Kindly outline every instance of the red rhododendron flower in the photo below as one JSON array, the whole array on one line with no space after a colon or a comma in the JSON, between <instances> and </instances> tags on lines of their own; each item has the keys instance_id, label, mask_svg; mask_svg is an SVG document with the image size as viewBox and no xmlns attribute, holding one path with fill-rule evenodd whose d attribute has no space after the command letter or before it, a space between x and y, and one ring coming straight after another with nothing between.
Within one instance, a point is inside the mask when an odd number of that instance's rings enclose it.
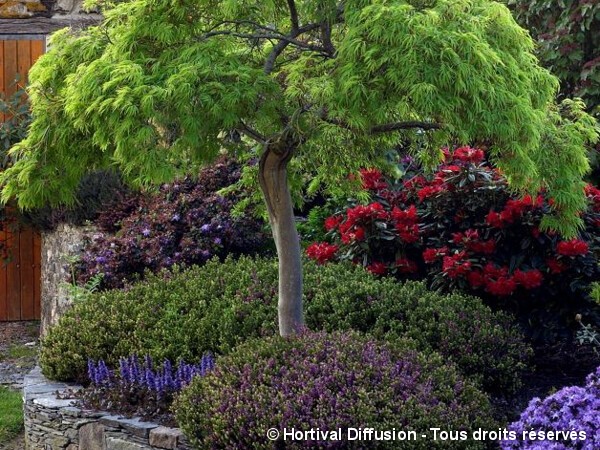
<instances>
[{"instance_id":1,"label":"red rhododendron flower","mask_svg":"<svg viewBox=\"0 0 600 450\"><path fill-rule=\"evenodd\" d=\"M492 227L497 228L503 228L505 224L500 214L494 211L490 211L486 217L486 224L487 224Z\"/></svg>"},{"instance_id":2,"label":"red rhododendron flower","mask_svg":"<svg viewBox=\"0 0 600 450\"><path fill-rule=\"evenodd\" d=\"M321 243L314 243L307 247L306 252L307 256L312 259L316 260L319 264L323 264L333 258L338 250L338 246L323 242Z\"/></svg>"},{"instance_id":3,"label":"red rhododendron flower","mask_svg":"<svg viewBox=\"0 0 600 450\"><path fill-rule=\"evenodd\" d=\"M485 267L483 269L483 273L485 274L486 278L496 278L507 277L508 275L508 267L505 266L501 267L497 267L492 263L487 263Z\"/></svg>"},{"instance_id":4,"label":"red rhododendron flower","mask_svg":"<svg viewBox=\"0 0 600 450\"><path fill-rule=\"evenodd\" d=\"M586 196L595 202L599 202L600 200L600 189L590 184L587 184L584 189L585 191Z\"/></svg>"},{"instance_id":5,"label":"red rhododendron flower","mask_svg":"<svg viewBox=\"0 0 600 450\"><path fill-rule=\"evenodd\" d=\"M473 241L467 243L467 248L475 253L479 253L487 255L493 254L496 248L496 244L494 240L488 240L486 241Z\"/></svg>"},{"instance_id":6,"label":"red rhododendron flower","mask_svg":"<svg viewBox=\"0 0 600 450\"><path fill-rule=\"evenodd\" d=\"M406 243L413 243L419 240L419 228L418 224L404 225L406 224L397 224L396 226L400 239Z\"/></svg>"},{"instance_id":7,"label":"red rhododendron flower","mask_svg":"<svg viewBox=\"0 0 600 450\"><path fill-rule=\"evenodd\" d=\"M416 187L420 187L424 186L427 182L426 178L423 175L419 175L403 182L403 184L404 188L408 189L412 189Z\"/></svg>"},{"instance_id":8,"label":"red rhododendron flower","mask_svg":"<svg viewBox=\"0 0 600 450\"><path fill-rule=\"evenodd\" d=\"M391 216L394 221L403 223L407 222L412 224L418 221L418 216L417 209L415 205L411 205L409 208L403 211L396 207L394 207L392 211Z\"/></svg>"},{"instance_id":9,"label":"red rhododendron flower","mask_svg":"<svg viewBox=\"0 0 600 450\"><path fill-rule=\"evenodd\" d=\"M348 209L346 213L349 221L352 225L358 222L362 222L369 221L375 219L386 219L388 215L383 206L379 202L375 202L366 206L362 205L357 205L356 207Z\"/></svg>"},{"instance_id":10,"label":"red rhododendron flower","mask_svg":"<svg viewBox=\"0 0 600 450\"><path fill-rule=\"evenodd\" d=\"M557 253L561 255L568 256L577 256L587 254L589 247L587 243L581 240L577 239L573 239L569 241L562 241L557 244Z\"/></svg>"},{"instance_id":11,"label":"red rhododendron flower","mask_svg":"<svg viewBox=\"0 0 600 450\"><path fill-rule=\"evenodd\" d=\"M475 270L472 271L467 274L467 279L471 287L475 289L479 288L485 285L486 280L482 272Z\"/></svg>"},{"instance_id":12,"label":"red rhododendron flower","mask_svg":"<svg viewBox=\"0 0 600 450\"><path fill-rule=\"evenodd\" d=\"M493 295L500 296L507 296L512 294L516 290L517 284L512 277L501 277L496 280L489 280L487 281L485 290Z\"/></svg>"},{"instance_id":13,"label":"red rhododendron flower","mask_svg":"<svg viewBox=\"0 0 600 450\"><path fill-rule=\"evenodd\" d=\"M417 272L418 268L417 264L413 261L407 258L400 258L396 260L396 266L397 270L401 273L412 273Z\"/></svg>"},{"instance_id":14,"label":"red rhododendron flower","mask_svg":"<svg viewBox=\"0 0 600 450\"><path fill-rule=\"evenodd\" d=\"M337 228L343 220L343 216L331 216L327 218L326 217L324 224L325 230L330 231Z\"/></svg>"},{"instance_id":15,"label":"red rhododendron flower","mask_svg":"<svg viewBox=\"0 0 600 450\"><path fill-rule=\"evenodd\" d=\"M387 268L385 264L381 262L373 262L373 263L367 266L366 269L370 272L377 275L385 275L387 272Z\"/></svg>"},{"instance_id":16,"label":"red rhododendron flower","mask_svg":"<svg viewBox=\"0 0 600 450\"><path fill-rule=\"evenodd\" d=\"M346 232L341 235L341 239L344 244L350 244L355 241L359 241L359 242L365 239L365 232L364 228L360 227L356 227L351 231Z\"/></svg>"},{"instance_id":17,"label":"red rhododendron flower","mask_svg":"<svg viewBox=\"0 0 600 450\"><path fill-rule=\"evenodd\" d=\"M551 273L556 274L558 274L564 271L568 268L564 263L560 261L555 258L547 258L546 263Z\"/></svg>"},{"instance_id":18,"label":"red rhododendron flower","mask_svg":"<svg viewBox=\"0 0 600 450\"><path fill-rule=\"evenodd\" d=\"M538 287L542 284L543 280L543 276L541 272L536 269L531 270L527 271L516 270L513 275L515 282L520 285L526 289L533 289Z\"/></svg>"},{"instance_id":19,"label":"red rhododendron flower","mask_svg":"<svg viewBox=\"0 0 600 450\"><path fill-rule=\"evenodd\" d=\"M440 186L426 186L416 192L419 199L422 203L425 199L434 195L442 191L444 189Z\"/></svg>"},{"instance_id":20,"label":"red rhododendron flower","mask_svg":"<svg viewBox=\"0 0 600 450\"><path fill-rule=\"evenodd\" d=\"M437 248L429 248L423 251L423 259L425 263L430 264L434 262L439 258L439 257L444 256L448 253L448 248L444 246L445 247Z\"/></svg>"},{"instance_id":21,"label":"red rhododendron flower","mask_svg":"<svg viewBox=\"0 0 600 450\"><path fill-rule=\"evenodd\" d=\"M367 190L371 190L376 191L381 189L385 189L387 186L386 182L383 179L383 175L378 169L372 168L370 169L361 169L360 172L362 187Z\"/></svg>"},{"instance_id":22,"label":"red rhododendron flower","mask_svg":"<svg viewBox=\"0 0 600 450\"><path fill-rule=\"evenodd\" d=\"M454 151L453 158L456 160L461 161L467 163L479 163L483 161L485 155L482 149L475 149L468 146L458 148Z\"/></svg>"},{"instance_id":23,"label":"red rhododendron flower","mask_svg":"<svg viewBox=\"0 0 600 450\"><path fill-rule=\"evenodd\" d=\"M466 255L464 251L450 256L443 256L442 270L451 278L456 278L467 275L469 272L472 264L468 261L463 261Z\"/></svg>"}]
</instances>

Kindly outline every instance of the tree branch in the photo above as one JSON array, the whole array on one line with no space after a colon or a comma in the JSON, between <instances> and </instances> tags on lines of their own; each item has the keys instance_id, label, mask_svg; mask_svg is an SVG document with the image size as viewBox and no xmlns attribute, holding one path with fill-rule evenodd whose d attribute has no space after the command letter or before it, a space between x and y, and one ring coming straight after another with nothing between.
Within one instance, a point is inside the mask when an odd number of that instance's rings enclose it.
<instances>
[{"instance_id":1,"label":"tree branch","mask_svg":"<svg viewBox=\"0 0 600 450\"><path fill-rule=\"evenodd\" d=\"M262 135L257 131L253 129L247 125L242 121L240 121L240 124L239 131L258 142L259 143L264 145L267 141L267 138Z\"/></svg>"},{"instance_id":2,"label":"tree branch","mask_svg":"<svg viewBox=\"0 0 600 450\"><path fill-rule=\"evenodd\" d=\"M318 45L310 44L300 41L291 37L278 34L256 34L242 33L231 30L221 30L219 31L215 31L209 32L201 36L200 39L207 39L214 36L225 35L246 39L256 40L258 39L279 40L280 42L284 42L288 45L291 44L301 49L313 51L325 54L326 52L324 47Z\"/></svg>"},{"instance_id":3,"label":"tree branch","mask_svg":"<svg viewBox=\"0 0 600 450\"><path fill-rule=\"evenodd\" d=\"M417 121L405 121L403 122L390 123L374 126L367 132L370 134L374 134L385 133L407 129L417 128L425 130L431 130L440 129L444 126L441 123ZM338 119L330 118L323 114L321 114L317 117L326 122L351 131L357 131L346 123Z\"/></svg>"},{"instance_id":4,"label":"tree branch","mask_svg":"<svg viewBox=\"0 0 600 450\"><path fill-rule=\"evenodd\" d=\"M295 2L295 0L287 0L288 5L290 13L290 18L292 27L291 32L292 30L292 33L298 30L299 28L299 23L297 10Z\"/></svg>"},{"instance_id":5,"label":"tree branch","mask_svg":"<svg viewBox=\"0 0 600 450\"><path fill-rule=\"evenodd\" d=\"M401 122L385 124L372 127L370 131L371 134L383 133L401 130L404 129L419 128L425 130L430 130L441 129L444 125L437 123L433 122L411 121L407 121L405 122Z\"/></svg>"},{"instance_id":6,"label":"tree branch","mask_svg":"<svg viewBox=\"0 0 600 450\"><path fill-rule=\"evenodd\" d=\"M271 73L274 69L275 63L277 58L285 49L290 43L290 42L282 39L275 45L269 54L265 62L264 67L264 71L267 75ZM294 31L289 34L288 39L294 39L300 35L318 28L321 25L317 24L309 24ZM321 51L325 51L325 49L320 47Z\"/></svg>"}]
</instances>

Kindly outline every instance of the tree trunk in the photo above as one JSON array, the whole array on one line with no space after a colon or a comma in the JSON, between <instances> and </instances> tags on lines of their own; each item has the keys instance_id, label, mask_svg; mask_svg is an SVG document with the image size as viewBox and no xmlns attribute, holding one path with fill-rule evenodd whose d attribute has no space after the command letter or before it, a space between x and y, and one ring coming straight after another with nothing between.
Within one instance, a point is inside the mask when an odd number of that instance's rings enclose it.
<instances>
[{"instance_id":1,"label":"tree trunk","mask_svg":"<svg viewBox=\"0 0 600 450\"><path fill-rule=\"evenodd\" d=\"M279 293L278 307L279 329L281 336L295 335L304 325L302 299L302 264L299 238L294 218L292 201L287 178L287 167L294 150L293 146L284 143L276 144L271 143L266 145L260 161L259 172L259 181L266 202L271 228L277 251L279 266Z\"/></svg>"}]
</instances>

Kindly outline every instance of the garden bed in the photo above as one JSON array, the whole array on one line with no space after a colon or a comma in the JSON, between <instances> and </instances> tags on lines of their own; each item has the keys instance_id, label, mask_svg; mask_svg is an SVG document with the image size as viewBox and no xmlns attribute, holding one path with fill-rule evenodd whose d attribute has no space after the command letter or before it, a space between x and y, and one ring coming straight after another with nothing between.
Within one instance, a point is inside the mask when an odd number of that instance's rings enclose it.
<instances>
[{"instance_id":1,"label":"garden bed","mask_svg":"<svg viewBox=\"0 0 600 450\"><path fill-rule=\"evenodd\" d=\"M99 411L84 410L74 405L74 401L65 397L72 391L79 389L77 384L51 382L42 375L39 368L35 368L24 379L25 423L25 439L28 450L133 450L168 449L186 450L190 448L185 441L182 433L178 429L163 427L153 423L144 422L134 418L126 418Z\"/></svg>"}]
</instances>

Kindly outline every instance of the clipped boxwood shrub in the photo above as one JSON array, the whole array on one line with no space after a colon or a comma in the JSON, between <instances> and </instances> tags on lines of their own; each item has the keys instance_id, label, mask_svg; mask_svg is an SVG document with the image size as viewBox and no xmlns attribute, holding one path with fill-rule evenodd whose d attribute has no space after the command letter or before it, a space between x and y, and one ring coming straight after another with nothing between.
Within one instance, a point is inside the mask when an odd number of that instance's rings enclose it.
<instances>
[{"instance_id":1,"label":"clipped boxwood shrub","mask_svg":"<svg viewBox=\"0 0 600 450\"><path fill-rule=\"evenodd\" d=\"M297 338L272 337L247 343L219 360L215 369L204 377L194 379L175 403L176 420L196 448L364 448L365 442L347 440L347 428L372 428L376 430L399 430L416 432L415 438L403 442L399 440L372 442L369 448L389 448L432 449L433 436L423 439L420 435L434 427L465 431L469 437L473 429L494 429L488 398L471 383L463 379L452 366L445 365L439 355L423 355L404 345L384 344L354 332L307 333ZM283 431L293 429L343 430L337 441L321 439L293 441L283 439ZM471 441L445 442L447 449L485 448L486 443ZM278 430L280 435L276 442L267 440L267 431L272 428Z\"/></svg>"},{"instance_id":2,"label":"clipped boxwood shrub","mask_svg":"<svg viewBox=\"0 0 600 450\"><path fill-rule=\"evenodd\" d=\"M64 380L85 378L87 359L102 360L115 367L119 358L135 353L142 354L148 353L157 360L182 358L193 363L207 350L226 355L238 344L252 338L277 335L277 262L273 259L242 257L236 260L230 258L222 263L214 259L202 267L173 271L165 281L164 275L151 275L142 283L136 284L126 291L117 290L94 294L76 304L44 338L40 361L45 374L51 378ZM520 375L531 352L507 315L492 312L476 298L457 295L445 296L431 292L421 283L413 282L402 285L387 279L378 279L357 266L346 264L317 265L307 261L304 268L305 282L304 290L307 327L313 330L353 330L372 333L383 339L408 335L416 341L420 350L434 350L457 363L465 374L473 377L489 390L510 390L519 385Z\"/></svg>"}]
</instances>

